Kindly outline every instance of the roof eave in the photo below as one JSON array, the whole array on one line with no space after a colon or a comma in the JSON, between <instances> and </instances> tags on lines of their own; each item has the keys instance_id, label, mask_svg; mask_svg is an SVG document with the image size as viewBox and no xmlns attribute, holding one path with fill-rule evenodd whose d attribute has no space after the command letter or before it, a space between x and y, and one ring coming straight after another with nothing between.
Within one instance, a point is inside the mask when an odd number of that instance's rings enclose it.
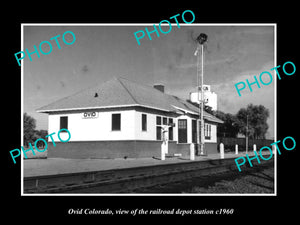
<instances>
[{"instance_id":1,"label":"roof eave","mask_svg":"<svg viewBox=\"0 0 300 225\"><path fill-rule=\"evenodd\" d=\"M36 110L36 112L41 113L48 113L57 112L70 111L87 110L106 109L115 108L134 107L138 106L157 110L166 112L170 112L179 114L181 114L175 111L172 111L160 108L150 106L138 104L132 104L130 105L120 105L106 106L98 107L100 106L90 107L80 107L74 108L56 109L41 109ZM189 113L194 115L198 115L198 113L193 111L187 110L173 105L171 106L177 110L185 112L185 113ZM205 116L204 115L204 119L214 122L219 123L224 123L223 121L217 118L213 118Z\"/></svg>"},{"instance_id":2,"label":"roof eave","mask_svg":"<svg viewBox=\"0 0 300 225\"><path fill-rule=\"evenodd\" d=\"M92 109L90 110L97 109L102 109L119 108L130 107L134 107L138 106L153 109L167 112L171 112L172 111L160 108L145 105L137 104L132 104L128 105L120 105L106 106L84 107L69 108L61 109L40 109L36 110L36 112L41 113L48 113L55 112L70 111L87 110Z\"/></svg>"}]
</instances>

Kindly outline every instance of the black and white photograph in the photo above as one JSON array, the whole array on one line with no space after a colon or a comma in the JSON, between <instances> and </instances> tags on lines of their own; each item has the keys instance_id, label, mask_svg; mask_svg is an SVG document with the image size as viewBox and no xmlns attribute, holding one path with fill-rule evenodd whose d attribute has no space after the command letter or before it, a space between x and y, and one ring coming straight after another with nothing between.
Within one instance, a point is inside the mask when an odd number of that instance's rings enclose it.
<instances>
[{"instance_id":1,"label":"black and white photograph","mask_svg":"<svg viewBox=\"0 0 300 225\"><path fill-rule=\"evenodd\" d=\"M95 24L65 25L51 24L23 24L24 52L25 58L21 61L23 68L23 165L23 194L147 194L199 195L214 194L220 195L233 194L276 194L275 148L271 148L275 138L275 74L271 69L275 67L276 25L272 24L170 24L166 22L159 24ZM270 147L259 151L264 145ZM287 65L287 70L293 68Z\"/></svg>"},{"instance_id":2,"label":"black and white photograph","mask_svg":"<svg viewBox=\"0 0 300 225\"><path fill-rule=\"evenodd\" d=\"M117 1L112 8L106 4L88 2L44 3L23 2L5 8L2 31L4 51L2 88L3 148L2 162L4 177L3 219L22 219L22 223L52 222L57 223L114 223L115 219L124 223L139 220L143 223L173 223L173 219L178 223L215 223L215 219L223 223L254 221L258 223L272 222L282 218L296 219L298 207L294 203L298 194L297 177L298 154L296 144L298 131L297 112L297 51L296 6L288 2L265 4L253 2L246 3L195 2L191 8L174 2L166 7L161 4L126 2L124 7Z\"/></svg>"}]
</instances>

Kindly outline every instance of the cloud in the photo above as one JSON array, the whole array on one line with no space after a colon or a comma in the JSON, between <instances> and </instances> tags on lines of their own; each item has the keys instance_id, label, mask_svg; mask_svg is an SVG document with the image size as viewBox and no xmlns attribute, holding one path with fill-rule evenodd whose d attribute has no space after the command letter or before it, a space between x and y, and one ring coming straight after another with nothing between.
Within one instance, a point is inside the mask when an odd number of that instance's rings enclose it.
<instances>
[{"instance_id":1,"label":"cloud","mask_svg":"<svg viewBox=\"0 0 300 225\"><path fill-rule=\"evenodd\" d=\"M275 86L274 84L277 77L274 71L271 72L270 69L274 67L273 63L269 62L262 66L262 68L245 72L234 78L225 80L221 83L212 85L212 91L216 92L218 96L218 110L220 110L227 113L231 113L235 114L241 108L245 107L251 103L255 105L264 105L270 112L270 116L267 122L268 122L269 128L268 133L269 137L274 137L274 109L275 101L274 90ZM254 74L259 81L259 76L262 71L269 71L273 76L273 82L268 85L264 85L259 82L260 88L255 84L251 86L253 90L252 93L247 84L245 89L241 91L241 96L239 96L236 89L234 85L239 82L245 82L246 84L246 79L248 79L250 83L255 81L254 78Z\"/></svg>"},{"instance_id":2,"label":"cloud","mask_svg":"<svg viewBox=\"0 0 300 225\"><path fill-rule=\"evenodd\" d=\"M277 77L274 71L270 71L271 68L273 68L273 62L268 62L260 68L254 70L246 71L241 73L237 76L230 79L230 78L224 80L220 83L212 85L213 90L217 92L220 96L220 98L224 98L229 99L233 102L243 103L243 105L250 101L265 102L264 98L265 99L269 98L274 99L274 81ZM259 80L259 75L264 71L269 71L273 76L273 82L269 85L263 85ZM246 84L246 88L240 92L241 96L238 95L235 84L239 82L243 82ZM251 92L246 82L246 78L251 83L255 81L254 76L258 79L260 85L260 89L255 83L251 86L254 91ZM228 108L232 111L234 110L234 106L233 108L231 104ZM262 80L267 81L267 77L266 79L263 75Z\"/></svg>"},{"instance_id":3,"label":"cloud","mask_svg":"<svg viewBox=\"0 0 300 225\"><path fill-rule=\"evenodd\" d=\"M59 82L62 88L64 88L65 87L65 83L62 81Z\"/></svg>"},{"instance_id":4,"label":"cloud","mask_svg":"<svg viewBox=\"0 0 300 225\"><path fill-rule=\"evenodd\" d=\"M86 65L84 65L81 70L82 72L87 73L89 70L88 66Z\"/></svg>"}]
</instances>

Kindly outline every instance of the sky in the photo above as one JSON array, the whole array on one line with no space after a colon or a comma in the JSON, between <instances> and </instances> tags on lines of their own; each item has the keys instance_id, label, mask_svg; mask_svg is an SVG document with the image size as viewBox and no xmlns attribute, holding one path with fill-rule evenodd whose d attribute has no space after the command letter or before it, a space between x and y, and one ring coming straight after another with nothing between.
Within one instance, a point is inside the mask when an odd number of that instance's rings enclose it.
<instances>
[{"instance_id":1,"label":"sky","mask_svg":"<svg viewBox=\"0 0 300 225\"><path fill-rule=\"evenodd\" d=\"M238 82L254 81L254 74L258 79L261 72L268 71L275 77L274 71L269 70L275 66L274 59L275 50L273 25L222 25L180 24L180 29L175 22L169 34L162 34L158 37L155 33L151 33L152 41L146 36L140 40L141 46L137 42L134 33L147 27L151 32L154 24L132 24L124 26L113 24L71 26L47 25L24 25L24 49L28 48L29 53L34 51L34 45L38 47L42 41L49 41L52 45L52 52L48 55L40 54L40 58L35 54L31 55L32 61L27 57L22 61L24 69L23 76L23 111L34 117L37 121L37 129L48 129L47 114L37 113L36 109L77 92L104 82L116 77L122 77L135 82L152 86L155 82L165 84L165 92L185 99L189 99L189 92L196 91L197 75L197 57L193 55L197 46L195 40L200 33L208 34L208 41L205 46L204 53L204 84L211 85L211 89L218 95L218 110L234 114L241 108L251 103L255 105L263 105L271 112L268 121L269 128L267 138L274 137L274 78L271 84L266 86L262 85L260 90L256 85L252 85L253 93L246 89L241 92L242 96L238 95L234 85ZM62 35L67 31L72 31L76 37L76 41L71 45L66 45L62 40ZM50 38L57 36L62 49L58 49L54 39L50 42ZM66 42L71 42L73 37L69 34L65 34ZM49 51L47 44L43 44L41 49L45 52ZM269 78L262 78L267 83ZM162 27L167 31L169 27Z\"/></svg>"}]
</instances>

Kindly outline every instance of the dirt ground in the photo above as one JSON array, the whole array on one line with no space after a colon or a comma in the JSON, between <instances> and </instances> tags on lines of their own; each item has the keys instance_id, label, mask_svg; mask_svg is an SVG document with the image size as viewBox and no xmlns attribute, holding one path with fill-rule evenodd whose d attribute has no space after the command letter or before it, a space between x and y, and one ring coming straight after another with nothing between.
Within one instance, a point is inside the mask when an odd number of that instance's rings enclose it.
<instances>
[{"instance_id":1,"label":"dirt ground","mask_svg":"<svg viewBox=\"0 0 300 225\"><path fill-rule=\"evenodd\" d=\"M176 182L163 185L159 185L152 187L136 190L133 192L138 193L172 193L195 194L265 194L274 194L274 167L266 168L257 171L252 173L248 172L243 173L229 172L218 174L212 174L208 176L194 178L188 179L182 182Z\"/></svg>"},{"instance_id":2,"label":"dirt ground","mask_svg":"<svg viewBox=\"0 0 300 225\"><path fill-rule=\"evenodd\" d=\"M245 175L245 176L237 178L233 180L226 180L226 179L219 181L214 184L207 187L201 187L195 186L190 189L190 193L274 193L274 168L268 168L267 169L254 173Z\"/></svg>"}]
</instances>

